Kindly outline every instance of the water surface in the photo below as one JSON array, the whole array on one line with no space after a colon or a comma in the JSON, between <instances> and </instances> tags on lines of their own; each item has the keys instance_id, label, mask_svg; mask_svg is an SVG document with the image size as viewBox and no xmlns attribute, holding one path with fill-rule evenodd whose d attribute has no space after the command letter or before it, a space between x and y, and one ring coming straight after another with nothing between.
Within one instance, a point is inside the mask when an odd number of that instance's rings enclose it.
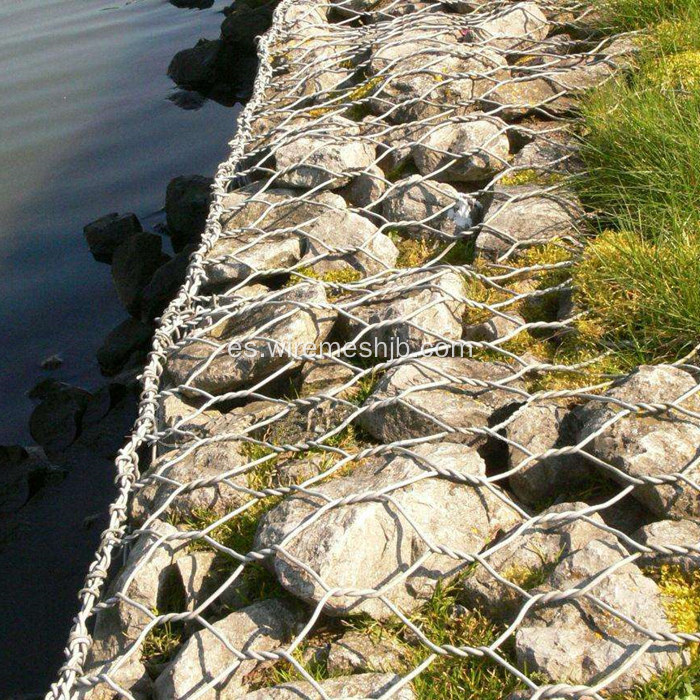
<instances>
[{"instance_id":1,"label":"water surface","mask_svg":"<svg viewBox=\"0 0 700 700\"><path fill-rule=\"evenodd\" d=\"M173 100L181 96L166 74L168 63L176 51L193 45L199 37L217 38L222 18L221 11L229 2L218 0L206 11L179 9L162 0L18 0L0 3L0 73L3 77L2 114L0 121L0 333L2 354L0 444L28 442L27 420L32 407L25 394L38 379L49 376L90 387L100 382L94 354L105 334L125 317L113 290L108 266L94 262L81 235L84 224L110 211L135 211L147 228L161 220L166 185L173 176L194 173L212 175L227 152L227 142L233 136L237 111L208 100L197 110L179 108ZM65 366L50 375L39 368L40 361L56 352L64 358Z\"/></svg>"}]
</instances>

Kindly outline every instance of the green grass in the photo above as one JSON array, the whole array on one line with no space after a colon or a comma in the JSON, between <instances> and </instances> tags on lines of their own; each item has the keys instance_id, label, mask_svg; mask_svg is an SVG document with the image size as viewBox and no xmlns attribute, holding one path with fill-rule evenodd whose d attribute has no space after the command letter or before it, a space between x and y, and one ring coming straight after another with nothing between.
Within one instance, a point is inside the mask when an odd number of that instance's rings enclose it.
<instances>
[{"instance_id":1,"label":"green grass","mask_svg":"<svg viewBox=\"0 0 700 700\"><path fill-rule=\"evenodd\" d=\"M616 32L641 30L655 27L663 23L671 23L688 22L694 15L700 11L700 3L696 0L599 0L598 5L601 11L601 23Z\"/></svg>"},{"instance_id":2,"label":"green grass","mask_svg":"<svg viewBox=\"0 0 700 700\"><path fill-rule=\"evenodd\" d=\"M583 106L583 157L587 173L578 180L581 198L599 217L599 237L589 245L583 262L574 274L580 304L591 311L591 319L605 330L601 345L635 358L637 363L678 359L694 347L700 337L700 291L696 282L700 268L700 51L700 0L605 0L603 16L612 28L647 32L637 71L631 76L623 75L591 94Z\"/></svg>"}]
</instances>

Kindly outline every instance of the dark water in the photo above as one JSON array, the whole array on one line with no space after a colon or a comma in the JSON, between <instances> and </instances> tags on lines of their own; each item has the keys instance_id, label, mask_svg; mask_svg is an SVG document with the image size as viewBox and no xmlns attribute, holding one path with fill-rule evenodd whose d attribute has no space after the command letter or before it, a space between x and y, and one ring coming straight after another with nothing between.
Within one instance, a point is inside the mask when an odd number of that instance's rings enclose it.
<instances>
[{"instance_id":1,"label":"dark water","mask_svg":"<svg viewBox=\"0 0 700 700\"><path fill-rule=\"evenodd\" d=\"M0 74L2 78L0 117L0 364L0 445L28 441L27 420L32 407L25 394L39 378L49 376L90 387L100 381L94 353L106 333L125 317L113 290L108 266L94 262L82 237L82 225L110 211L135 211L147 228L161 220L166 185L173 176L194 173L212 175L227 151L227 141L233 136L238 107L228 108L208 100L198 110L183 110L172 101L179 93L165 73L171 57L179 50L193 45L199 37L218 37L222 9L231 1L217 0L209 10L179 10L164 0L10 0L0 3ZM42 359L56 352L65 359L64 367L50 375L38 367Z\"/></svg>"}]
</instances>

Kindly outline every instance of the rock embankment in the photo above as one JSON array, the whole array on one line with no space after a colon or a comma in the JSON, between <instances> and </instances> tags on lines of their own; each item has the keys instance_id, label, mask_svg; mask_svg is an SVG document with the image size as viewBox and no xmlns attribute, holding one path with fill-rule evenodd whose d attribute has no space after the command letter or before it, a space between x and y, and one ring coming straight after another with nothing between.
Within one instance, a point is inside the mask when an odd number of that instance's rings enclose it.
<instances>
[{"instance_id":1,"label":"rock embankment","mask_svg":"<svg viewBox=\"0 0 700 700\"><path fill-rule=\"evenodd\" d=\"M660 571L667 566L698 570L700 387L696 366L645 366L611 379L601 358L573 350L584 309L577 309L567 272L584 246L588 213L568 180L581 169L574 126L577 104L585 92L632 65L633 41L598 37L592 19L562 2L364 2L300 3L284 0L261 47L262 67L255 96L242 121L244 152L216 181L208 229L188 274L196 280L157 372L156 425L146 435L151 457L130 493L128 557L96 610L92 645L76 688L90 698L252 698L421 697L420 670L439 697L441 678L429 653L437 651L458 670L485 645L504 693L519 697L554 686L561 697L627 688L688 663L687 645L698 636L681 624ZM166 295L149 289L145 269L173 266L131 217L114 215L94 225L89 237L97 259L111 260L118 290L137 323L150 323ZM181 256L195 242L182 232L205 215L205 187L195 180L170 187L168 222ZM240 42L241 26L264 26L268 10L241 6L226 21L226 41ZM129 354L115 347L103 354L108 365ZM477 618L490 629L488 643L475 632Z\"/></svg>"}]
</instances>

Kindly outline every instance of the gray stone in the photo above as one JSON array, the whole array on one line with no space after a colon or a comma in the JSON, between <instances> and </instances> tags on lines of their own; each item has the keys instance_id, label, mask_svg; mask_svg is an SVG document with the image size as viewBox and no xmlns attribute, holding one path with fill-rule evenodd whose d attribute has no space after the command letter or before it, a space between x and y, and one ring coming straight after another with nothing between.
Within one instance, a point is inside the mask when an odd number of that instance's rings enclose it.
<instances>
[{"instance_id":1,"label":"gray stone","mask_svg":"<svg viewBox=\"0 0 700 700\"><path fill-rule=\"evenodd\" d=\"M156 416L160 428L166 430L175 430L192 433L183 439L206 436L210 432L205 428L210 422L222 414L215 410L198 411L197 405L186 402L183 397L176 394L166 393L159 397Z\"/></svg>"},{"instance_id":2,"label":"gray stone","mask_svg":"<svg viewBox=\"0 0 700 700\"><path fill-rule=\"evenodd\" d=\"M131 213L122 214L110 213L86 225L83 231L90 250L95 260L99 262L111 263L114 252L119 245L127 238L134 234L142 231L141 225L135 214Z\"/></svg>"},{"instance_id":3,"label":"gray stone","mask_svg":"<svg viewBox=\"0 0 700 700\"><path fill-rule=\"evenodd\" d=\"M375 75L379 85L372 95L370 105L373 112L394 123L414 122L438 116L450 109L450 116L462 116L474 110L476 100L510 75L505 57L488 48L459 45L441 44L431 41L429 48L425 48L419 43L409 55L404 56L405 43L380 48L370 60L369 72Z\"/></svg>"},{"instance_id":4,"label":"gray stone","mask_svg":"<svg viewBox=\"0 0 700 700\"><path fill-rule=\"evenodd\" d=\"M515 644L518 665L531 673L540 673L550 682L593 685L617 671L649 638L626 623L609 614L592 601L581 597L564 602L556 602L536 607L527 614L516 631ZM591 594L606 604L645 628L662 633L674 631L664 611L661 594L653 580L644 576L635 564L628 563L609 573L590 590ZM563 559L549 576L545 585L535 591L566 590L584 585L610 567L617 565L628 553L619 545L597 539ZM669 642L655 642L636 659L635 663L613 678L606 688L610 692L621 691L688 662L690 656L679 645Z\"/></svg>"},{"instance_id":5,"label":"gray stone","mask_svg":"<svg viewBox=\"0 0 700 700\"><path fill-rule=\"evenodd\" d=\"M315 193L300 200L295 190L280 188L263 189L256 183L240 189L226 197L223 204L228 210L221 218L224 234L214 245L207 255L205 262L208 282L212 284L230 283L244 279L254 273L264 273L269 270L281 270L294 266L301 258L305 251L304 232L313 230L315 219L325 214L347 212L345 202L340 196L327 192Z\"/></svg>"},{"instance_id":6,"label":"gray stone","mask_svg":"<svg viewBox=\"0 0 700 700\"><path fill-rule=\"evenodd\" d=\"M666 565L677 567L687 572L694 571L700 569L700 522L688 520L665 520L645 525L632 535L634 539L642 545L672 549L667 553L655 552L643 554L638 561L639 566L656 568ZM695 548L695 552L684 554L672 551L674 547Z\"/></svg>"},{"instance_id":7,"label":"gray stone","mask_svg":"<svg viewBox=\"0 0 700 700\"><path fill-rule=\"evenodd\" d=\"M302 369L302 386L300 392L302 396L315 396L328 393L350 381L355 376L355 372L348 367L331 359L322 359L306 363Z\"/></svg>"},{"instance_id":8,"label":"gray stone","mask_svg":"<svg viewBox=\"0 0 700 700\"><path fill-rule=\"evenodd\" d=\"M507 311L505 316L495 314L488 320L481 323L465 326L463 333L463 339L474 342L494 342L509 335L526 324L526 320L518 314Z\"/></svg>"},{"instance_id":9,"label":"gray stone","mask_svg":"<svg viewBox=\"0 0 700 700\"><path fill-rule=\"evenodd\" d=\"M199 243L205 224L209 209L213 179L199 175L177 176L170 181L166 190L165 210L168 232L176 252L188 245Z\"/></svg>"},{"instance_id":10,"label":"gray stone","mask_svg":"<svg viewBox=\"0 0 700 700\"><path fill-rule=\"evenodd\" d=\"M65 385L60 385L50 392L33 411L30 417L29 428L32 438L48 453L59 452L73 443L80 433L83 416L91 394L81 388Z\"/></svg>"},{"instance_id":11,"label":"gray stone","mask_svg":"<svg viewBox=\"0 0 700 700\"><path fill-rule=\"evenodd\" d=\"M614 537L595 525L581 519L565 520L560 519L530 525L519 533L508 533L504 539L510 537L506 543L486 558L487 564L501 576L527 591L540 585L562 559L596 539L616 542ZM477 565L476 569L464 581L463 587L466 604L476 606L493 620L511 622L527 599L524 595L496 579L485 566ZM543 511L539 516L549 516L587 509L587 503L559 503ZM589 518L599 525L604 524L600 516L595 514Z\"/></svg>"},{"instance_id":12,"label":"gray stone","mask_svg":"<svg viewBox=\"0 0 700 700\"><path fill-rule=\"evenodd\" d=\"M112 682L117 684L119 688L128 693L136 700L149 700L152 696L152 683L145 667L140 661L137 652L131 656L115 670L112 670L112 664L118 660L113 658L112 663L104 663L90 658L85 668L86 675L93 675L108 674ZM81 689L77 691L76 696L79 700L120 700L126 696L125 692L117 691L109 684L104 681L89 689Z\"/></svg>"},{"instance_id":13,"label":"gray stone","mask_svg":"<svg viewBox=\"0 0 700 700\"><path fill-rule=\"evenodd\" d=\"M333 457L328 452L312 454L303 458L293 458L277 461L274 466L274 473L272 477L272 481L273 487L287 487L300 484L329 470L332 466L334 462Z\"/></svg>"},{"instance_id":14,"label":"gray stone","mask_svg":"<svg viewBox=\"0 0 700 700\"><path fill-rule=\"evenodd\" d=\"M370 209L375 205L385 192L387 188L387 184L382 169L376 165L372 165L362 172L354 176L351 181L346 187L338 192L351 205L359 208Z\"/></svg>"},{"instance_id":15,"label":"gray stone","mask_svg":"<svg viewBox=\"0 0 700 700\"><path fill-rule=\"evenodd\" d=\"M364 404L365 410L357 419L358 423L374 437L385 443L412 438L440 434L449 426L457 432L451 432L448 439L471 444L481 444L487 439L483 433L475 432L488 426L497 412L514 407L522 398L523 387L521 381L506 381L512 374L512 369L505 365L466 358L435 357L408 361L387 372ZM443 386L427 386L440 382Z\"/></svg>"},{"instance_id":16,"label":"gray stone","mask_svg":"<svg viewBox=\"0 0 700 700\"><path fill-rule=\"evenodd\" d=\"M587 443L584 450L623 473L619 475L597 464L602 473L627 485L624 475L635 477L664 477L678 472L697 483L700 477L700 463L698 459L698 446L700 442L700 421L691 417L675 411L656 415L645 413L623 417ZM665 365L640 367L605 393L605 397L633 404L659 404L670 403L697 387L697 380L685 370ZM682 480L671 484L637 486L631 494L655 514L663 518L700 518L700 492ZM614 404L594 401L588 404L580 439L588 438L600 429L622 409ZM694 412L700 411L700 396L697 392L680 405Z\"/></svg>"},{"instance_id":17,"label":"gray stone","mask_svg":"<svg viewBox=\"0 0 700 700\"><path fill-rule=\"evenodd\" d=\"M544 40L549 30L549 24L544 14L534 2L520 2L512 6L507 6L502 12L498 12L475 26L471 30L478 41L486 42L489 47L495 47L503 51L523 51Z\"/></svg>"},{"instance_id":18,"label":"gray stone","mask_svg":"<svg viewBox=\"0 0 700 700\"><path fill-rule=\"evenodd\" d=\"M245 502L248 498L243 490L247 487L247 477L245 473L234 474L221 481L222 475L237 468L242 469L248 460L243 454L240 440L220 440L195 446L186 442L180 449L167 452L156 460L141 478L142 485L135 493L131 502L130 515L133 522L140 525L156 510L168 505L162 516L173 514L185 519L190 518L201 511L221 516ZM218 479L213 485L190 486L202 480Z\"/></svg>"},{"instance_id":19,"label":"gray stone","mask_svg":"<svg viewBox=\"0 0 700 700\"><path fill-rule=\"evenodd\" d=\"M93 635L95 643L91 651L91 658L94 663L103 663L122 654L134 644L144 628L151 620L151 616L136 605L151 611L162 609L171 591L172 564L185 552L184 540L170 539L178 533L176 527L156 519L139 538L130 553L125 565L109 588L107 598L115 597L119 592L123 596L116 604L97 613Z\"/></svg>"},{"instance_id":20,"label":"gray stone","mask_svg":"<svg viewBox=\"0 0 700 700\"><path fill-rule=\"evenodd\" d=\"M212 631L207 629L194 633L159 676L155 685L155 700L169 700L194 696L206 700L242 697L248 688L245 677L256 669L258 662L253 659L239 660L218 638ZM265 600L233 613L213 624L213 628L237 651L244 653L272 651L279 647L291 637L301 619L299 613L284 602L277 600ZM202 691L204 687L216 679L216 683L210 690Z\"/></svg>"},{"instance_id":21,"label":"gray stone","mask_svg":"<svg viewBox=\"0 0 700 700\"><path fill-rule=\"evenodd\" d=\"M396 644L379 639L374 639L370 634L350 631L345 634L338 640L331 642L327 658L327 671L332 675L354 674L369 671L389 672L398 670L403 656L401 650Z\"/></svg>"},{"instance_id":22,"label":"gray stone","mask_svg":"<svg viewBox=\"0 0 700 700\"><path fill-rule=\"evenodd\" d=\"M558 116L567 114L574 107L574 101L566 97L562 88L553 81L537 75L533 75L531 71L517 70L513 69L511 79L502 81L482 96L482 102L486 110L508 121L526 116L533 113Z\"/></svg>"},{"instance_id":23,"label":"gray stone","mask_svg":"<svg viewBox=\"0 0 700 700\"><path fill-rule=\"evenodd\" d=\"M328 696L335 699L364 700L383 697L390 689L401 681L401 677L390 674L368 673L364 674L335 678L323 681L318 684ZM303 682L294 682L270 688L264 688L245 695L240 700L315 700L320 696L310 683ZM396 700L415 700L415 696L409 684L390 696Z\"/></svg>"},{"instance_id":24,"label":"gray stone","mask_svg":"<svg viewBox=\"0 0 700 700\"><path fill-rule=\"evenodd\" d=\"M142 231L129 237L114 251L111 270L112 277L118 298L124 307L130 314L138 316L139 312L142 292L155 272L169 257L162 252L162 240L160 236Z\"/></svg>"},{"instance_id":25,"label":"gray stone","mask_svg":"<svg viewBox=\"0 0 700 700\"><path fill-rule=\"evenodd\" d=\"M435 474L434 469L445 469L469 477L485 477L485 466L476 451L463 445L442 443L416 446L411 450L415 456L395 455L359 464L349 476L332 479L314 487L317 495L290 496L263 517L255 537L255 550L277 546L272 562L277 577L284 587L302 600L317 604L326 592L319 579L331 588L366 590L382 590L386 597L406 612L413 610L431 595L439 579L450 579L463 568L463 563L444 555L432 554L405 579L394 581L429 550L419 531L433 544L476 553L501 529L510 527L521 519L518 512L487 488L460 483ZM392 611L375 596L334 594L325 604L324 612L332 617L365 612L377 619L391 617ZM313 520L308 519L319 507L351 494L380 492L391 495L392 502L379 495L362 501L330 508ZM307 573L301 563L317 573L319 580Z\"/></svg>"},{"instance_id":26,"label":"gray stone","mask_svg":"<svg viewBox=\"0 0 700 700\"><path fill-rule=\"evenodd\" d=\"M464 289L461 276L447 269L433 271L409 272L382 286L379 294L368 300L360 299L356 305L349 301L343 306L353 317L341 316L339 321L343 338L356 344L369 343L373 356L381 358L394 356L418 349L423 345L448 341L458 341L461 337L461 319L466 306L463 301Z\"/></svg>"},{"instance_id":27,"label":"gray stone","mask_svg":"<svg viewBox=\"0 0 700 700\"><path fill-rule=\"evenodd\" d=\"M328 210L319 216L306 230L306 253L302 260L316 272L322 274L337 271L356 271L366 277L395 267L399 252L389 237L379 232L377 228L369 219L350 211Z\"/></svg>"},{"instance_id":28,"label":"gray stone","mask_svg":"<svg viewBox=\"0 0 700 700\"><path fill-rule=\"evenodd\" d=\"M489 257L497 257L526 247L548 242L559 237L570 236L576 234L578 222L582 216L582 209L573 196L562 192L544 194L539 186L497 186L494 191L494 200L488 210L476 241L476 247L478 252Z\"/></svg>"},{"instance_id":29,"label":"gray stone","mask_svg":"<svg viewBox=\"0 0 700 700\"><path fill-rule=\"evenodd\" d=\"M369 72L375 75L386 73L393 74L397 65L402 60L421 53L428 55L435 54L436 46L447 49L454 50L459 48L459 30L460 22L451 15L439 12L424 14L416 18L409 17L396 24L401 33L396 32L391 41L383 40L378 41L372 48L369 66Z\"/></svg>"},{"instance_id":30,"label":"gray stone","mask_svg":"<svg viewBox=\"0 0 700 700\"><path fill-rule=\"evenodd\" d=\"M301 360L291 358L288 352L306 351L322 342L329 335L337 312L323 307L328 304L322 284L300 284L268 296L266 300L232 312L217 321L215 325L201 330L199 334L189 338L172 352L167 362L166 373L171 386L186 385L212 393L221 394L259 381L282 367L300 365ZM218 352L212 344L212 340L219 345Z\"/></svg>"},{"instance_id":31,"label":"gray stone","mask_svg":"<svg viewBox=\"0 0 700 700\"><path fill-rule=\"evenodd\" d=\"M477 182L484 181L506 168L509 152L506 124L496 117L476 117L469 121L454 123L445 123L434 128L416 144L412 148L413 157L420 173L440 181Z\"/></svg>"},{"instance_id":32,"label":"gray stone","mask_svg":"<svg viewBox=\"0 0 700 700\"><path fill-rule=\"evenodd\" d=\"M215 592L222 582L220 576L213 566L217 555L212 551L195 551L178 558L175 564L175 569L184 593L185 608L189 611L193 611Z\"/></svg>"},{"instance_id":33,"label":"gray stone","mask_svg":"<svg viewBox=\"0 0 700 700\"><path fill-rule=\"evenodd\" d=\"M134 351L146 349L153 333L152 326L133 318L128 318L111 331L105 338L102 344L96 353L97 360L103 374L110 376L117 374L124 366Z\"/></svg>"},{"instance_id":34,"label":"gray stone","mask_svg":"<svg viewBox=\"0 0 700 700\"><path fill-rule=\"evenodd\" d=\"M443 237L452 238L470 229L476 222L480 206L476 199L468 195L460 193L449 184L426 180L418 174L394 183L382 203L382 214L389 222L400 223L401 232L413 237Z\"/></svg>"},{"instance_id":35,"label":"gray stone","mask_svg":"<svg viewBox=\"0 0 700 700\"><path fill-rule=\"evenodd\" d=\"M411 123L395 125L390 125L376 117L369 117L361 125L362 130L372 142L376 144L379 157L378 163L386 174L389 180L394 180L400 177L402 171L413 162L412 145L429 132L431 128L429 124Z\"/></svg>"},{"instance_id":36,"label":"gray stone","mask_svg":"<svg viewBox=\"0 0 700 700\"><path fill-rule=\"evenodd\" d=\"M567 132L549 126L536 135L513 158L511 166L519 171L524 170L534 170L539 172L568 174L578 172L582 169L583 165L577 154L578 146L577 142L573 136Z\"/></svg>"},{"instance_id":37,"label":"gray stone","mask_svg":"<svg viewBox=\"0 0 700 700\"><path fill-rule=\"evenodd\" d=\"M323 124L322 130L295 134L285 139L275 150L276 169L279 174L276 181L278 185L301 188L316 188L335 189L348 184L354 175L372 165L376 158L374 145L358 138L359 129L353 121L340 117L334 117Z\"/></svg>"},{"instance_id":38,"label":"gray stone","mask_svg":"<svg viewBox=\"0 0 700 700\"><path fill-rule=\"evenodd\" d=\"M519 469L509 476L510 487L522 502L531 505L556 496L563 492L571 492L591 478L593 471L586 458L576 454L563 455L540 458L546 451L576 444L580 427L580 421L575 411L554 403L534 403L522 407L513 417L505 429L508 440L509 469ZM527 461L528 452L536 456L535 460Z\"/></svg>"}]
</instances>

